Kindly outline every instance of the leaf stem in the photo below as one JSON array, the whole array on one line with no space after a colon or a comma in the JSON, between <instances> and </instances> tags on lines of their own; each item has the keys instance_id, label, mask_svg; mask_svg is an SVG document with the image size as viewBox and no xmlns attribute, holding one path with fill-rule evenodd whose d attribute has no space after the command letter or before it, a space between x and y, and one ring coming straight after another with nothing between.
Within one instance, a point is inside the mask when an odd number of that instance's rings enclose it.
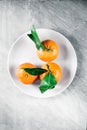
<instances>
[{"instance_id":1,"label":"leaf stem","mask_svg":"<svg viewBox=\"0 0 87 130\"><path fill-rule=\"evenodd\" d=\"M47 63L47 68L50 73L51 71L48 64Z\"/></svg>"}]
</instances>

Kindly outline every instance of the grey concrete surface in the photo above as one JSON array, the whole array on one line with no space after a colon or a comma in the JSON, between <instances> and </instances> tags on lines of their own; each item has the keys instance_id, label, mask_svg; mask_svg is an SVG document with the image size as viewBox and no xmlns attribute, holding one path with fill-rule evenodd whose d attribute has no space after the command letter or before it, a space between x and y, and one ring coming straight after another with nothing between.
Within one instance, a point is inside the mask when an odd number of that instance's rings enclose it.
<instances>
[{"instance_id":1,"label":"grey concrete surface","mask_svg":"<svg viewBox=\"0 0 87 130\"><path fill-rule=\"evenodd\" d=\"M87 112L87 0L0 0L0 130L86 130ZM7 56L10 48L13 43L20 35L29 30L33 23L37 28L48 28L53 29L63 34L70 40L76 51L78 60L78 67L76 75L72 83L69 88L59 95L55 97L46 99L41 99L30 97L22 93L14 86L9 77L7 71Z\"/></svg>"}]
</instances>

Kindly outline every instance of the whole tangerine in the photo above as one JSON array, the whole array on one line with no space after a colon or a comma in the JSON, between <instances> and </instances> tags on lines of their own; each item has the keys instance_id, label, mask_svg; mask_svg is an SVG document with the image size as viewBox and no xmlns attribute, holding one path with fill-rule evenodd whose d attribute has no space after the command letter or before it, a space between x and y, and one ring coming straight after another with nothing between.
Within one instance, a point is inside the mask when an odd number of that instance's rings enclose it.
<instances>
[{"instance_id":1,"label":"whole tangerine","mask_svg":"<svg viewBox=\"0 0 87 130\"><path fill-rule=\"evenodd\" d=\"M18 80L25 84L32 84L37 78L37 76L32 75L26 72L23 68L35 68L37 67L30 63L24 63L18 66L16 74L18 79L20 79Z\"/></svg>"},{"instance_id":2,"label":"whole tangerine","mask_svg":"<svg viewBox=\"0 0 87 130\"><path fill-rule=\"evenodd\" d=\"M46 62L49 62L57 58L59 51L57 43L52 40L46 40L42 42L43 46L47 49L42 50L41 48L41 50L37 50L37 54L40 59Z\"/></svg>"},{"instance_id":3,"label":"whole tangerine","mask_svg":"<svg viewBox=\"0 0 87 130\"><path fill-rule=\"evenodd\" d=\"M40 75L40 79L42 80L49 72L50 69L50 73L51 71L54 76L57 82L61 80L62 76L62 71L61 67L57 64L53 62L50 62L46 64L43 64L42 68L48 70L48 71Z\"/></svg>"}]
</instances>

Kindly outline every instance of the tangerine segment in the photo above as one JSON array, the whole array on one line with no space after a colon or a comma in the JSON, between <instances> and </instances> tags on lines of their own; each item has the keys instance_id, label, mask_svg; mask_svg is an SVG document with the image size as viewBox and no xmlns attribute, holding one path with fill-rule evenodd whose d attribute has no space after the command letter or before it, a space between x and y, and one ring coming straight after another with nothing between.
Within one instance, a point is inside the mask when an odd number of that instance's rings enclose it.
<instances>
[{"instance_id":1,"label":"tangerine segment","mask_svg":"<svg viewBox=\"0 0 87 130\"><path fill-rule=\"evenodd\" d=\"M37 54L40 59L44 61L49 62L57 58L58 54L58 49L59 51L58 46L53 40L46 40L41 43L48 49L42 50L37 50Z\"/></svg>"},{"instance_id":2,"label":"tangerine segment","mask_svg":"<svg viewBox=\"0 0 87 130\"><path fill-rule=\"evenodd\" d=\"M57 82L60 81L60 80L62 76L62 71L61 67L57 64L53 62L49 62L49 63L43 65L42 67L43 69L47 69L48 71L40 75L40 77L41 81L44 77L45 76L49 73L49 72L50 69L50 71L51 71L55 78ZM49 66L49 71L48 67Z\"/></svg>"},{"instance_id":3,"label":"tangerine segment","mask_svg":"<svg viewBox=\"0 0 87 130\"><path fill-rule=\"evenodd\" d=\"M30 74L26 72L23 68L35 68L37 67L30 63L25 63L23 64L22 64L18 67L17 72L18 73L16 73L18 78L22 83L26 84L30 84L34 82L36 80L37 76L30 75Z\"/></svg>"}]
</instances>

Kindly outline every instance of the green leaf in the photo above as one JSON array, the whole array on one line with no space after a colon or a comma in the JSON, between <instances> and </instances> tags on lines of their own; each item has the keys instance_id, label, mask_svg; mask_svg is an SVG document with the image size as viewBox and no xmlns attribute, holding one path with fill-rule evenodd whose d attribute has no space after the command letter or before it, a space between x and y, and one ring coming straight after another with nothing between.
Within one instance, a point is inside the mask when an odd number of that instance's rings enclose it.
<instances>
[{"instance_id":1,"label":"green leaf","mask_svg":"<svg viewBox=\"0 0 87 130\"><path fill-rule=\"evenodd\" d=\"M40 43L40 40L37 33L35 28L33 24L31 31L31 33L36 40L37 41Z\"/></svg>"},{"instance_id":2,"label":"green leaf","mask_svg":"<svg viewBox=\"0 0 87 130\"><path fill-rule=\"evenodd\" d=\"M57 83L57 82L53 74L51 73L53 72L49 72L43 79L41 82L39 89L40 89L41 93L43 93L49 89L53 89Z\"/></svg>"},{"instance_id":3,"label":"green leaf","mask_svg":"<svg viewBox=\"0 0 87 130\"><path fill-rule=\"evenodd\" d=\"M41 43L35 28L36 27L32 26L31 33L32 34L27 34L30 39L36 44L36 48L39 50L40 49L44 50L45 48L45 46Z\"/></svg>"},{"instance_id":4,"label":"green leaf","mask_svg":"<svg viewBox=\"0 0 87 130\"><path fill-rule=\"evenodd\" d=\"M32 75L40 75L48 71L46 69L38 68L21 68L23 69L28 73Z\"/></svg>"},{"instance_id":5,"label":"green leaf","mask_svg":"<svg viewBox=\"0 0 87 130\"><path fill-rule=\"evenodd\" d=\"M36 41L32 34L27 34L33 42L37 42Z\"/></svg>"}]
</instances>

